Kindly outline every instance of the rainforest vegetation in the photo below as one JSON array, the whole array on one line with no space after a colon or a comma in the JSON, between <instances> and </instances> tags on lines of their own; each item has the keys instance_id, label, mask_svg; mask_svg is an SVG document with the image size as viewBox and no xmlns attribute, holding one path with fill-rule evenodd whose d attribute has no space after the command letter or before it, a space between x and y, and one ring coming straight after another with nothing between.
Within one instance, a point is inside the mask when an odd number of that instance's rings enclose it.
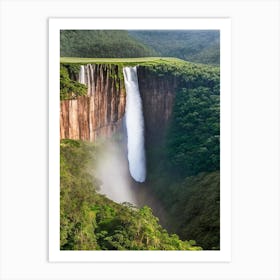
<instances>
[{"instance_id":1,"label":"rainforest vegetation","mask_svg":"<svg viewBox=\"0 0 280 280\"><path fill-rule=\"evenodd\" d=\"M143 31L137 30L132 30L128 31L122 30L61 30L61 47L60 49L62 57L105 58L153 57L157 56L166 57L176 57L184 60L201 63L208 64L218 65L220 60L219 43L219 31L215 30L181 30L173 31L163 30L159 31L147 30Z\"/></svg>"},{"instance_id":2,"label":"rainforest vegetation","mask_svg":"<svg viewBox=\"0 0 280 280\"><path fill-rule=\"evenodd\" d=\"M97 192L100 182L95 177L93 172L97 154L100 147L96 144L72 140L62 140L60 147L61 154L60 159L60 177L61 183L60 187L61 197L60 225L61 245L61 250L201 250L201 247L197 246L194 240L184 241L180 240L177 234L170 234L158 223L158 218L153 215L151 207L145 206L139 209L127 203L119 204L112 201Z\"/></svg>"},{"instance_id":3,"label":"rainforest vegetation","mask_svg":"<svg viewBox=\"0 0 280 280\"><path fill-rule=\"evenodd\" d=\"M161 32L137 31L81 31L63 30L61 34L61 54L69 58L61 58L60 79L60 100L76 98L86 94L86 86L77 82L77 72L81 64L91 63L117 65L121 70L123 66L137 65L145 68L156 77L175 77L177 81L176 95L170 122L166 135L162 142L151 145L146 150L147 156L148 176L144 186L152 191L165 209L166 215L165 220L159 220L154 210L147 206L137 208L127 203L119 204L98 193L101 183L95 175L95 162L102 143L92 143L67 139L61 141L60 147L61 189L61 250L219 250L220 244L220 76L219 61L219 33L215 31L207 33L200 31ZM157 57L162 55L175 57ZM195 64L189 61L201 62Z\"/></svg>"},{"instance_id":4,"label":"rainforest vegetation","mask_svg":"<svg viewBox=\"0 0 280 280\"><path fill-rule=\"evenodd\" d=\"M78 96L82 96L86 95L87 91L87 90L86 86L74 80L73 77L71 80L70 76L75 74L77 67L73 66L65 65L61 64L60 67L60 100L70 99L74 99L78 97Z\"/></svg>"},{"instance_id":5,"label":"rainforest vegetation","mask_svg":"<svg viewBox=\"0 0 280 280\"><path fill-rule=\"evenodd\" d=\"M164 206L169 216L165 224L167 228L174 230L181 238L194 239L205 249L215 250L220 248L219 238L220 234L220 109L219 68L185 62L167 63L150 65L149 63L148 68L157 75L166 77L167 80L170 74L178 78L178 85L173 112L166 137L161 143L151 144L147 150L148 166L149 170L146 185L152 189Z\"/></svg>"},{"instance_id":6,"label":"rainforest vegetation","mask_svg":"<svg viewBox=\"0 0 280 280\"><path fill-rule=\"evenodd\" d=\"M207 64L213 64L218 65L220 60L219 43L219 31L215 30L176 30L178 31L170 30L144 30L146 31L138 30L130 30L129 35L137 39L141 42L148 46L156 52L158 56L171 57L177 57L189 61L202 63Z\"/></svg>"},{"instance_id":7,"label":"rainforest vegetation","mask_svg":"<svg viewBox=\"0 0 280 280\"><path fill-rule=\"evenodd\" d=\"M60 51L62 57L105 57L109 58L120 57L136 57L155 56L157 53L136 39L128 35L128 31L104 30L61 30L61 45Z\"/></svg>"}]
</instances>

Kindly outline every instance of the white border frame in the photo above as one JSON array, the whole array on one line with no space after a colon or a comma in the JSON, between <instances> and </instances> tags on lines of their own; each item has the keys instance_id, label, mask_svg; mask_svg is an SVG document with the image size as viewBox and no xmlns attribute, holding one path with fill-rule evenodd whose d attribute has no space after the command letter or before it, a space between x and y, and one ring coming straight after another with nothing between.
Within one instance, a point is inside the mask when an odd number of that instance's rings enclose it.
<instances>
[{"instance_id":1,"label":"white border frame","mask_svg":"<svg viewBox=\"0 0 280 280\"><path fill-rule=\"evenodd\" d=\"M231 24L230 18L208 19L172 18L122 18L68 19L60 19L54 18L49 20L49 93L49 107L52 111L49 115L49 261L54 262L152 262L229 262L231 258L231 140L231 36L230 34ZM221 178L220 182L221 192L221 205L220 209L221 227L221 250L217 251L60 251L59 246L60 239L59 212L59 112L59 74L60 52L60 29L164 29L189 29L220 30L220 37L221 57L220 61L221 81L221 109L220 113L221 119Z\"/></svg>"}]
</instances>

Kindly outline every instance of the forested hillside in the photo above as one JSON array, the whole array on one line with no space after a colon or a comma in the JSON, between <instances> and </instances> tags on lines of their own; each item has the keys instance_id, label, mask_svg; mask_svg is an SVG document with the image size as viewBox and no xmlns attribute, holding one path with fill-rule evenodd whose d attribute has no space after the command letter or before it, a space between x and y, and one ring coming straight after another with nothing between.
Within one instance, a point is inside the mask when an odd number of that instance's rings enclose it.
<instances>
[{"instance_id":1,"label":"forested hillside","mask_svg":"<svg viewBox=\"0 0 280 280\"><path fill-rule=\"evenodd\" d=\"M148 176L146 183L147 187L152 189L163 205L169 216L164 226L175 231L181 238L194 239L205 249L211 250L220 249L220 126L220 88L219 67L208 66L189 63L164 63L149 67L155 74L167 78L174 74L178 80L178 86L170 122L164 140L149 146L147 150Z\"/></svg>"},{"instance_id":2,"label":"forested hillside","mask_svg":"<svg viewBox=\"0 0 280 280\"><path fill-rule=\"evenodd\" d=\"M107 30L62 30L60 34L60 57L88 57L92 58L99 57L111 58L120 57L136 57L155 56L156 52L151 49L143 44L138 40L130 36L127 31Z\"/></svg>"},{"instance_id":3,"label":"forested hillside","mask_svg":"<svg viewBox=\"0 0 280 280\"><path fill-rule=\"evenodd\" d=\"M60 179L61 183L60 188L60 244L61 250L201 250L200 246L195 246L195 240L183 241L175 234L168 234L166 230L162 228L158 222L158 218L153 215L152 209L146 206L139 209L126 203L120 204L114 202L102 195L96 192L101 182L95 178L94 171L97 155L100 147L91 143L81 141L67 140L62 140L60 147Z\"/></svg>"},{"instance_id":4,"label":"forested hillside","mask_svg":"<svg viewBox=\"0 0 280 280\"><path fill-rule=\"evenodd\" d=\"M99 194L95 191L101 183L94 179L96 146L85 142L61 141L61 220L62 224L61 233L61 243L63 249L79 249L83 248L106 249L152 249L159 248L163 250L188 248L191 243L183 243L179 240L195 240L199 246L207 250L215 250L220 248L220 139L219 114L220 108L219 67L192 63L177 59L157 58L149 58L138 61L128 59L117 61L104 59L101 63L107 63L106 69L138 64L139 72L146 74L138 81L151 89L142 93L148 102L144 103L151 113L163 107L164 101L162 97L166 96L166 88L155 86L160 81L171 81L176 80L177 89L173 91L174 101L169 122L166 132L160 141L147 141L146 146L147 168L147 178L145 183L141 184L141 188L149 190L158 200L167 215L159 222L155 216L160 216L156 209L147 201L148 207L137 209L128 205L120 205ZM71 73L80 68L81 59L75 59L70 62L68 58L67 64L61 63L61 99L75 98L79 95L83 95L84 86L70 79ZM153 113L146 120L146 126L150 126L150 131L146 134L147 140L150 132L156 133L161 127L157 124L153 125ZM144 237L140 237L137 229L137 220L146 227L141 229ZM152 95L157 91L156 102L151 103ZM122 71L118 71L118 76L119 81L123 79ZM165 113L159 114L159 122ZM94 63L95 59L90 59L89 63ZM66 91L74 91L69 96ZM154 216L149 208L153 209ZM118 184L114 188L119 189Z\"/></svg>"},{"instance_id":5,"label":"forested hillside","mask_svg":"<svg viewBox=\"0 0 280 280\"><path fill-rule=\"evenodd\" d=\"M122 88L124 84L123 67L137 65L139 72L138 79L144 104L147 171L147 179L140 187L147 190L150 195L158 201L159 208L147 198L140 208L127 204L118 204L97 192L102 183L95 176L97 154L100 146L81 141L61 140L61 250L198 250L202 248L208 250L219 250L220 246L220 72L219 64L220 58L219 31L213 30L142 30L61 30L61 44L60 95L61 100L82 99L86 100L78 111L72 111L81 121L77 134L84 129L84 125L90 117L86 114L87 104L93 104L92 97L95 104L101 104L103 115L97 120L95 115L94 121L98 123L106 116L106 121L111 113L106 110L117 98L109 99L105 102L102 96L110 96L114 91L113 85L117 82L117 88ZM104 86L104 91L87 98L87 86L79 83L77 77L81 65L86 64L103 65L102 71L96 72L91 86ZM112 188L122 190L116 182ZM72 103L63 107L71 109ZM158 209L162 209L164 216Z\"/></svg>"},{"instance_id":6,"label":"forested hillside","mask_svg":"<svg viewBox=\"0 0 280 280\"><path fill-rule=\"evenodd\" d=\"M142 57L153 56L176 57L184 60L201 63L218 65L220 60L219 39L219 32L214 30L209 30L205 31L201 30L159 31L150 30L140 31L133 30L128 31L122 30L62 30L60 34L60 57L67 57L111 58L120 57Z\"/></svg>"},{"instance_id":7,"label":"forested hillside","mask_svg":"<svg viewBox=\"0 0 280 280\"><path fill-rule=\"evenodd\" d=\"M150 31L144 30L146 31L129 31L129 34L151 48L156 51L159 56L174 57L180 58L189 61L202 63L209 64L214 64L218 65L220 60L219 43L219 31L211 30L204 31L202 30L178 30L176 31L172 30Z\"/></svg>"}]
</instances>

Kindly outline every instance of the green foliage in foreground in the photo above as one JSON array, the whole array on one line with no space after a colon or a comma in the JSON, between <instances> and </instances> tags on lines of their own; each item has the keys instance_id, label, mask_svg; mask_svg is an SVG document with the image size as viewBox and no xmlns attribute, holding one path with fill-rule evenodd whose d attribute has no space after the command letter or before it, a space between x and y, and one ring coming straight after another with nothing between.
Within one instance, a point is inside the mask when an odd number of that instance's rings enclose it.
<instances>
[{"instance_id":1,"label":"green foliage in foreground","mask_svg":"<svg viewBox=\"0 0 280 280\"><path fill-rule=\"evenodd\" d=\"M61 250L201 250L201 248L195 245L195 240L183 241L175 234L168 234L166 230L162 228L158 222L158 218L154 216L151 209L145 205L142 209L138 209L128 204L118 204L101 195L96 192L100 183L94 176L91 170L94 170L94 161L99 148L95 145L75 140L62 140L60 147L61 154L60 159L60 172L61 176L60 197L60 246Z\"/></svg>"},{"instance_id":2,"label":"green foliage in foreground","mask_svg":"<svg viewBox=\"0 0 280 280\"><path fill-rule=\"evenodd\" d=\"M154 192L163 205L168 214L165 225L168 229L177 233L181 239L195 239L198 244L203 247L204 250L216 250L220 248L220 171L207 172L203 172L191 177L177 178L170 172L165 172L157 170L152 173L147 186L148 188L152 188Z\"/></svg>"},{"instance_id":3,"label":"green foliage in foreground","mask_svg":"<svg viewBox=\"0 0 280 280\"><path fill-rule=\"evenodd\" d=\"M74 99L78 97L78 96L82 96L86 95L87 91L87 87L84 85L70 78L70 74L73 70L74 68L76 72L77 66L73 65L70 69L64 65L60 64L60 100L70 99ZM74 76L74 72L73 73Z\"/></svg>"},{"instance_id":4,"label":"green foliage in foreground","mask_svg":"<svg viewBox=\"0 0 280 280\"><path fill-rule=\"evenodd\" d=\"M174 222L173 229L179 234L181 238L186 238L191 239L195 237L197 242L206 249L210 249L214 250L220 248L220 172L218 171L208 173L204 172L192 177L188 177L181 182L175 182L169 185L168 191L170 192L168 204L170 208L170 216L178 219L172 219L171 222ZM176 203L174 200L175 197Z\"/></svg>"}]
</instances>

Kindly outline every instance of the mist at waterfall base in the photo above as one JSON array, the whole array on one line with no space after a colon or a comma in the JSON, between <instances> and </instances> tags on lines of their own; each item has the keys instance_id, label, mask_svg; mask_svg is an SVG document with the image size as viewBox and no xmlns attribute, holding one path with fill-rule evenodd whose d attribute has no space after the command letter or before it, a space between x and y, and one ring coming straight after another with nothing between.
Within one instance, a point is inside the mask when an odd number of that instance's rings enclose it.
<instances>
[{"instance_id":1,"label":"mist at waterfall base","mask_svg":"<svg viewBox=\"0 0 280 280\"><path fill-rule=\"evenodd\" d=\"M105 141L98 157L96 171L96 177L102 182L100 188L100 193L104 194L109 198L119 203L128 202L138 206L142 204L139 200L139 196L144 197L140 195L139 184L144 182L146 178L146 163L144 137L144 120L142 108L142 103L138 85L137 67L125 67L123 70L125 83L126 95L126 102L125 115L122 122L122 130L118 132L118 136ZM85 82L84 76L86 75L84 67L81 67L79 81Z\"/></svg>"},{"instance_id":2,"label":"mist at waterfall base","mask_svg":"<svg viewBox=\"0 0 280 280\"><path fill-rule=\"evenodd\" d=\"M160 219L160 223L167 228L166 219L167 215L161 204L151 191L149 187L145 182L141 183L135 181L132 177L129 170L127 155L127 140L125 124L125 119L123 119L123 129L120 133L119 137L112 138L103 142L100 152L98 153L97 164L94 168L94 176L100 180L101 182L99 193L106 195L110 199L118 203L128 202L137 207L142 207L146 204L153 209L154 214Z\"/></svg>"},{"instance_id":3,"label":"mist at waterfall base","mask_svg":"<svg viewBox=\"0 0 280 280\"><path fill-rule=\"evenodd\" d=\"M159 202L154 196L150 188L146 185L145 181L147 173L146 168L145 143L144 124L142 101L138 86L137 67L124 67L123 71L126 91L126 102L125 115L122 120L122 126L115 136L107 140L101 139L101 144L97 144L99 147L95 165L89 167L95 177L100 180L99 193L103 194L110 199L118 203L128 202L138 207L142 207L146 205L150 206L160 219L161 223L164 224L166 219L166 215L165 211ZM92 73L91 65L82 65L80 69L79 78L79 82L87 85L89 91L94 89L89 78Z\"/></svg>"},{"instance_id":4,"label":"mist at waterfall base","mask_svg":"<svg viewBox=\"0 0 280 280\"><path fill-rule=\"evenodd\" d=\"M109 198L114 201L118 203L128 202L133 204L138 205L136 194L129 178L130 177L128 169L128 161L127 163L125 144L123 140L116 140L112 139L107 141L103 144L102 149L99 155L98 155L96 171L96 177L102 182L100 188L100 193L105 194Z\"/></svg>"}]
</instances>

